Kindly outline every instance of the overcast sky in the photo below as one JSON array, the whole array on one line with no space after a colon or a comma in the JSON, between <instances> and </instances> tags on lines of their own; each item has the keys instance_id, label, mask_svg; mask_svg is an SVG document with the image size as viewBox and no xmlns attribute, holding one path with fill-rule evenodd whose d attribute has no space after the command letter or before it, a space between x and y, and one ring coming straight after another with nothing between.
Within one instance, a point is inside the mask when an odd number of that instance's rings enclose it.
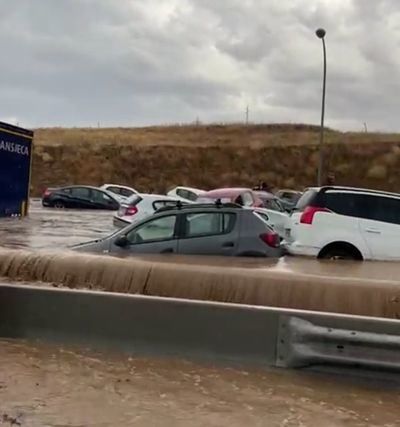
<instances>
[{"instance_id":1,"label":"overcast sky","mask_svg":"<svg viewBox=\"0 0 400 427\"><path fill-rule=\"evenodd\" d=\"M143 125L192 122L198 119L203 122L244 122L246 105L250 108L250 122L319 122L322 78L322 45L315 35L316 27L324 27L327 32L328 67L326 125L345 130L361 130L366 122L369 130L400 131L400 0L12 0L0 0L0 35L2 50L0 74L0 118L13 121L29 127L48 126L139 126Z\"/></svg>"}]
</instances>

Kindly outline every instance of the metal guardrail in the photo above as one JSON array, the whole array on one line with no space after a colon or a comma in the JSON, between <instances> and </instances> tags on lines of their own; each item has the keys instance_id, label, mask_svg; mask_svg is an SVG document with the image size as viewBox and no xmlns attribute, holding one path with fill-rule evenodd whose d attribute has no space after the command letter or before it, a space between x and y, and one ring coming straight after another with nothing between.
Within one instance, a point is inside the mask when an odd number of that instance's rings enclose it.
<instances>
[{"instance_id":1,"label":"metal guardrail","mask_svg":"<svg viewBox=\"0 0 400 427\"><path fill-rule=\"evenodd\" d=\"M140 354L175 355L199 359L222 359L262 365L296 368L317 365L354 366L400 370L400 321L394 320L284 309L132 295L126 295L88 291L45 288L17 285L0 285L0 337L32 339Z\"/></svg>"}]
</instances>

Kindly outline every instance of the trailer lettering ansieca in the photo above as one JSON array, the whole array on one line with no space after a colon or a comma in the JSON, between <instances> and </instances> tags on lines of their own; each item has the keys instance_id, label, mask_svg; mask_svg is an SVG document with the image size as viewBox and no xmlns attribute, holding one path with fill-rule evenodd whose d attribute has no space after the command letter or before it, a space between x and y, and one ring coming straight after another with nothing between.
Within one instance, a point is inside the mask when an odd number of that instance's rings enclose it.
<instances>
[{"instance_id":1,"label":"trailer lettering ansieca","mask_svg":"<svg viewBox=\"0 0 400 427\"><path fill-rule=\"evenodd\" d=\"M25 129L2 122L0 122L0 217L15 216L24 216L28 214L31 167L32 151L33 132Z\"/></svg>"}]
</instances>

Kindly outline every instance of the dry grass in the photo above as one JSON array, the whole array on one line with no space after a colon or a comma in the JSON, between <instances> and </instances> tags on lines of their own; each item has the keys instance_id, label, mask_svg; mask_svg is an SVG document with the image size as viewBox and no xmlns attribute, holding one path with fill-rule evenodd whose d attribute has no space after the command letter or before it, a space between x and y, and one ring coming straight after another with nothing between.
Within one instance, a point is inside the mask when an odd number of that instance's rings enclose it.
<instances>
[{"instance_id":1,"label":"dry grass","mask_svg":"<svg viewBox=\"0 0 400 427\"><path fill-rule=\"evenodd\" d=\"M234 185L252 185L261 179L276 187L302 187L315 184L319 133L318 126L299 124L231 124L227 125L213 124L209 125L179 125L133 128L59 128L39 129L35 130L35 149L33 179L33 194L40 194L44 187L56 184L89 184L98 185L104 182L116 182L133 186L145 191L150 188L160 191L177 184L211 188ZM400 134L344 133L327 129L325 135L326 167L334 171L340 184L371 186L399 191L400 181L396 172L400 166Z\"/></svg>"},{"instance_id":2,"label":"dry grass","mask_svg":"<svg viewBox=\"0 0 400 427\"><path fill-rule=\"evenodd\" d=\"M93 144L100 145L105 144L151 146L157 145L180 146L219 146L223 144L246 146L257 148L265 146L300 145L312 145L318 143L319 137L319 127L314 125L294 124L252 124L248 125L238 124L221 125L216 123L208 125L177 125L129 128L40 128L35 130L35 141L38 146L83 145ZM351 132L347 133L326 129L325 140L326 144L346 143L400 142L400 135L396 134L372 133L357 133Z\"/></svg>"}]
</instances>

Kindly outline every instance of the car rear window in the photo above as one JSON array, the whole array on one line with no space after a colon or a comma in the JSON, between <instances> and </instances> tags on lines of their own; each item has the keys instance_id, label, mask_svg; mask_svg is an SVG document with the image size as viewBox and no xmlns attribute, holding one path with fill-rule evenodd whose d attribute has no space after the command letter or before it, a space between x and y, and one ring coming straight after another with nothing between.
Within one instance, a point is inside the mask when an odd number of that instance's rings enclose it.
<instances>
[{"instance_id":1,"label":"car rear window","mask_svg":"<svg viewBox=\"0 0 400 427\"><path fill-rule=\"evenodd\" d=\"M135 206L143 200L139 195L135 194L134 194L126 200L125 204L128 204L130 206Z\"/></svg>"},{"instance_id":2,"label":"car rear window","mask_svg":"<svg viewBox=\"0 0 400 427\"><path fill-rule=\"evenodd\" d=\"M318 193L316 189L310 189L305 192L300 198L297 203L295 209L297 211L302 211L313 203Z\"/></svg>"},{"instance_id":3,"label":"car rear window","mask_svg":"<svg viewBox=\"0 0 400 427\"><path fill-rule=\"evenodd\" d=\"M134 194L136 194L131 190L123 188L120 188L120 194L125 197L129 197L133 195Z\"/></svg>"}]
</instances>

